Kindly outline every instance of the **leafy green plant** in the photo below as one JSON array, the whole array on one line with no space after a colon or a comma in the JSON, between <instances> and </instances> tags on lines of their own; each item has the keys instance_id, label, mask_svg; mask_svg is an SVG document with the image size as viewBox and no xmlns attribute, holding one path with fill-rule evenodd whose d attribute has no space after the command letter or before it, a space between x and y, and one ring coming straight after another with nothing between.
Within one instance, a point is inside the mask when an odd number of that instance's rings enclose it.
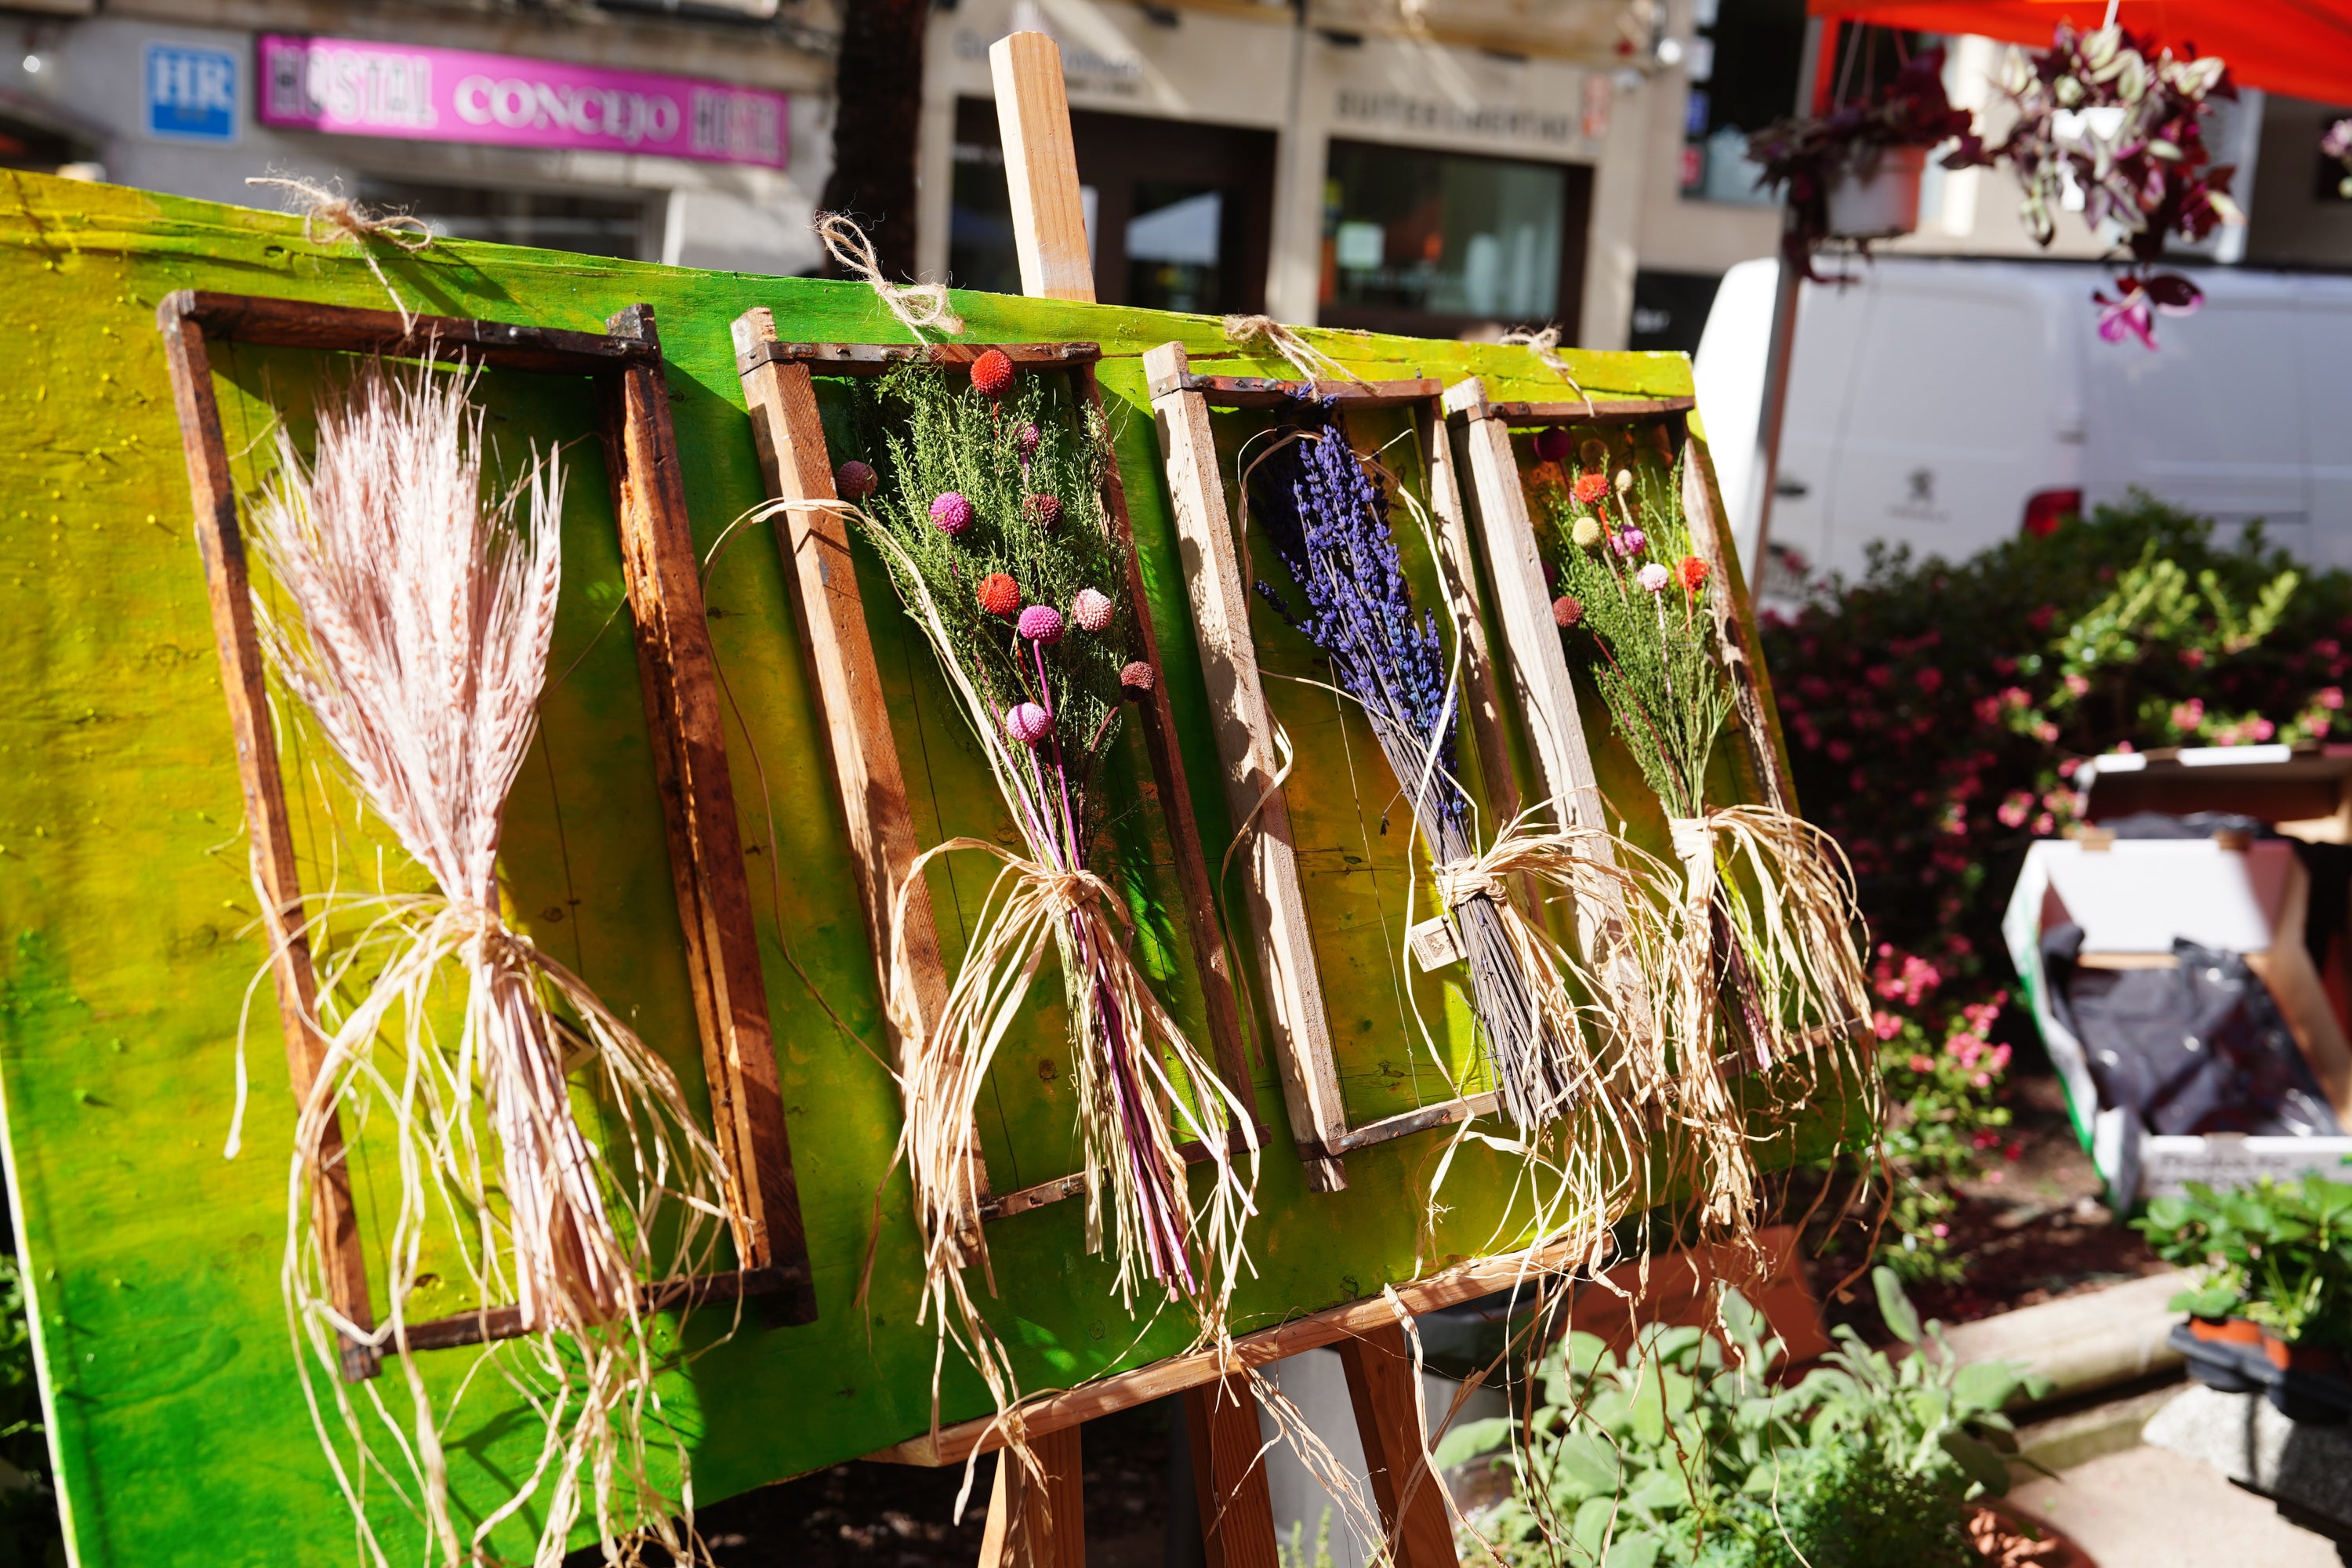
<instances>
[{"instance_id":1,"label":"leafy green plant","mask_svg":"<svg viewBox=\"0 0 2352 1568\"><path fill-rule=\"evenodd\" d=\"M2014 1160L2020 1150L2001 1137L2012 1115L2000 1101L2013 1049L1990 1038L2008 994L1947 1009L1936 1006L1932 996L1942 974L1931 963L1885 947L1874 968L1874 986L1882 1000L1901 1012L1877 1011L1873 1018L1887 1111L1881 1136L1891 1185L1885 1222L1897 1244L1885 1250L1885 1263L1906 1282L1958 1283L1965 1266L1951 1251L1949 1218L1958 1207L1957 1184L1979 1174L2001 1154ZM1865 1181L1873 1176L1862 1156L1843 1157Z\"/></svg>"},{"instance_id":2,"label":"leafy green plant","mask_svg":"<svg viewBox=\"0 0 2352 1568\"><path fill-rule=\"evenodd\" d=\"M2165 1261L2200 1270L2194 1286L2172 1298L2170 1308L2212 1318L2242 1315L2287 1342L2352 1349L2352 1184L2332 1182L2315 1173L2293 1183L2263 1178L2252 1187L2220 1193L2202 1184L2189 1184L2185 1197L2153 1199L2144 1218L2135 1222Z\"/></svg>"},{"instance_id":3,"label":"leafy green plant","mask_svg":"<svg viewBox=\"0 0 2352 1568\"><path fill-rule=\"evenodd\" d=\"M1728 1342L1692 1327L1649 1326L1622 1361L1594 1335L1574 1331L1545 1354L1535 1373L1540 1397L1525 1415L1468 1423L1445 1436L1434 1457L1444 1468L1488 1454L1512 1481L1512 1494L1483 1516L1474 1557L1524 1568L1744 1568L1798 1562L1887 1567L1971 1563L1960 1529L1962 1502L1980 1490L2003 1491L2015 1436L2001 1409L2012 1395L2046 1386L2006 1363L1961 1365L1935 1324L1923 1328L1893 1272L1881 1268L1874 1276L1890 1331L1917 1352L1896 1361L1840 1327L1841 1346L1795 1386L1775 1386L1769 1374L1786 1350L1745 1300L1727 1292L1720 1321Z\"/></svg>"}]
</instances>

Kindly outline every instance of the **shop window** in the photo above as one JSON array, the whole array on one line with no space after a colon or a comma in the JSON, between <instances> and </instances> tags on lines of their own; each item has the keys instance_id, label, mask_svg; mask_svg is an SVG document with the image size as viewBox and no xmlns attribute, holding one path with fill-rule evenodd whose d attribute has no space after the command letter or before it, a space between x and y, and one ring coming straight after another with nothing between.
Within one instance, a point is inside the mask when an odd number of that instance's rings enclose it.
<instances>
[{"instance_id":1,"label":"shop window","mask_svg":"<svg viewBox=\"0 0 2352 1568\"><path fill-rule=\"evenodd\" d=\"M1696 0L1695 13L1697 28L1685 59L1690 95L1685 118L1681 186L1685 198L1746 205L1770 205L1778 198L1757 188L1758 166L1747 157L1747 141L1758 130L1793 110L1806 20L1804 0Z\"/></svg>"},{"instance_id":2,"label":"shop window","mask_svg":"<svg viewBox=\"0 0 2352 1568\"><path fill-rule=\"evenodd\" d=\"M1573 333L1579 304L1591 172L1583 165L1541 163L1334 141L1328 153L1320 318L1322 324L1447 337L1495 324L1560 322Z\"/></svg>"},{"instance_id":3,"label":"shop window","mask_svg":"<svg viewBox=\"0 0 2352 1568\"><path fill-rule=\"evenodd\" d=\"M1081 110L1071 117L1097 298L1104 302L1208 313L1253 313L1262 310L1270 237L1275 139L1271 132ZM1019 272L994 106L986 100L964 100L958 104L950 207L949 276L955 287L1019 293Z\"/></svg>"},{"instance_id":4,"label":"shop window","mask_svg":"<svg viewBox=\"0 0 2352 1568\"><path fill-rule=\"evenodd\" d=\"M1706 321L1721 282L1720 275L1642 270L1635 274L1628 349L1638 351L1663 351L1696 354Z\"/></svg>"},{"instance_id":5,"label":"shop window","mask_svg":"<svg viewBox=\"0 0 2352 1568\"><path fill-rule=\"evenodd\" d=\"M356 198L370 209L404 213L425 221L436 237L483 240L625 259L649 259L658 254L648 235L651 225L647 203L639 198L513 190L362 178Z\"/></svg>"}]
</instances>

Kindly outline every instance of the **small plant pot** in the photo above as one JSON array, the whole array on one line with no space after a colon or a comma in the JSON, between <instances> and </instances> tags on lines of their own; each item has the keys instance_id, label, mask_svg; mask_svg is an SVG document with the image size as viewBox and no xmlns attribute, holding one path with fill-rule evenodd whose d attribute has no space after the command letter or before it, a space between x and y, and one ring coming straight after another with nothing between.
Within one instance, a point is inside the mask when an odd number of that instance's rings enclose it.
<instances>
[{"instance_id":1,"label":"small plant pot","mask_svg":"<svg viewBox=\"0 0 2352 1568\"><path fill-rule=\"evenodd\" d=\"M2342 1353L2333 1349L2288 1343L2264 1331L2261 1340L2261 1352L2277 1376L2268 1384L2267 1396L2275 1408L2296 1422L2315 1425L2338 1425L2352 1417L2352 1380L2347 1380Z\"/></svg>"},{"instance_id":2,"label":"small plant pot","mask_svg":"<svg viewBox=\"0 0 2352 1568\"><path fill-rule=\"evenodd\" d=\"M1826 193L1827 229L1832 237L1854 240L1885 239L1911 233L1916 229L1922 180L1928 149L1916 146L1883 147L1867 164L1849 162L1839 168Z\"/></svg>"},{"instance_id":3,"label":"small plant pot","mask_svg":"<svg viewBox=\"0 0 2352 1568\"><path fill-rule=\"evenodd\" d=\"M2246 1394L2270 1387L2269 1365L2263 1351L2263 1335L2260 1326L2242 1318L2215 1319L2194 1317L2174 1327L2168 1337L2174 1348L2182 1352L2190 1376L2200 1384L2223 1393Z\"/></svg>"}]
</instances>

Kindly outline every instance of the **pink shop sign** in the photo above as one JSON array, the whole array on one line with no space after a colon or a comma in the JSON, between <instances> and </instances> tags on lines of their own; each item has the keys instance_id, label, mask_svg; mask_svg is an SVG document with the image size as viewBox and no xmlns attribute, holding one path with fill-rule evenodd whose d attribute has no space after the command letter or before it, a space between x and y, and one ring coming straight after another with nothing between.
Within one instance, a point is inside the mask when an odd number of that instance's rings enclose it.
<instances>
[{"instance_id":1,"label":"pink shop sign","mask_svg":"<svg viewBox=\"0 0 2352 1568\"><path fill-rule=\"evenodd\" d=\"M605 69L526 58L334 38L266 35L259 38L259 121L268 125L394 139L637 153L705 161L783 167L788 156L788 98L783 94L694 79Z\"/></svg>"}]
</instances>

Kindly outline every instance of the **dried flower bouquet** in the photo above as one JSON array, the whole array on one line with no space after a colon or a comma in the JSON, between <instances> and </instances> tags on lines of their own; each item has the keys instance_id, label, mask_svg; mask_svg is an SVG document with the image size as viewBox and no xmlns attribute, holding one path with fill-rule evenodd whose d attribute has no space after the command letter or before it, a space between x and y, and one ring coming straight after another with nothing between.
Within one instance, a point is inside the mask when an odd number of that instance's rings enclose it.
<instances>
[{"instance_id":1,"label":"dried flower bouquet","mask_svg":"<svg viewBox=\"0 0 2352 1568\"><path fill-rule=\"evenodd\" d=\"M978 1201L973 1110L992 1063L1050 951L1058 962L1075 1058L1089 1250L1111 1252L1123 1301L1153 1286L1193 1310L1204 1337L1223 1335L1225 1304L1246 1262L1241 1227L1253 1208L1257 1151L1253 1116L1153 993L1131 954L1133 919L1115 884L1106 830L1117 806L1106 765L1124 724L1124 704L1150 694L1157 671L1139 659L1125 549L1103 507L1109 448L1099 414L1073 398L1062 377L1021 373L994 350L975 361L968 384L928 365L901 368L859 399L868 458L842 463L835 482L927 638L1014 826L1018 849L975 838L949 839L916 863L962 851L995 857L1001 865L950 987L944 1018L929 1029L907 998L904 889L894 922L894 1011L911 1045L902 1152L910 1162L926 1250L926 1304L980 1370L1003 1410L1020 1399L1010 1364L967 1290L961 1270L987 1262L986 1244L970 1220ZM1206 1193L1196 1198L1180 1144L1194 1145L1209 1169Z\"/></svg>"}]
</instances>

